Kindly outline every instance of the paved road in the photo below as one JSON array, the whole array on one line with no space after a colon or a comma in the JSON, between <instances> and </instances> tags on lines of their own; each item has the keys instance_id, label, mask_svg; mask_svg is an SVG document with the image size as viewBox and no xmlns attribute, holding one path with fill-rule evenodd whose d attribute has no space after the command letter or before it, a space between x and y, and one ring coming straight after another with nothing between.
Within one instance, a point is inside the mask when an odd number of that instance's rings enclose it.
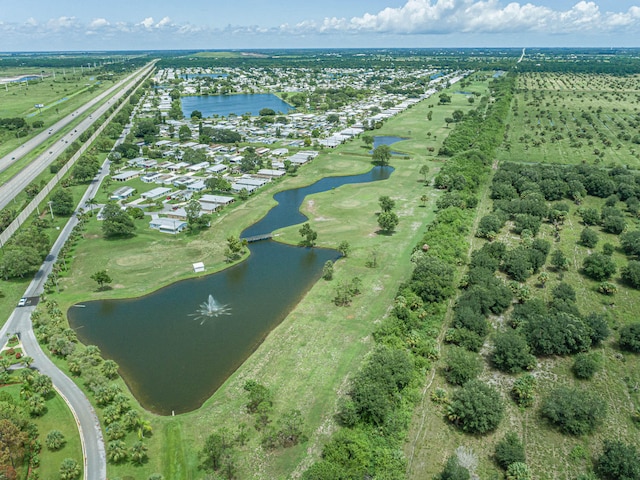
<instances>
[{"instance_id":1,"label":"paved road","mask_svg":"<svg viewBox=\"0 0 640 480\"><path fill-rule=\"evenodd\" d=\"M129 87L148 72L153 67L153 63L131 75L117 84L121 90L115 94L113 98L109 100L79 124L74 129L51 146L17 174L4 184L0 186L0 209L4 208L62 153L65 149L96 121L121 97L125 94ZM50 136L44 131L44 138L40 139L41 133L15 151L24 150L26 154ZM86 110L86 105L57 123L66 121L65 125L81 112ZM96 103L100 97L104 98L108 91L90 101L87 105ZM0 163L1 166L7 157L5 156Z\"/></svg>"},{"instance_id":2,"label":"paved road","mask_svg":"<svg viewBox=\"0 0 640 480\"><path fill-rule=\"evenodd\" d=\"M60 370L51 361L41 349L33 332L30 316L35 306L16 308L9 319L0 331L0 344L6 343L8 333L19 333L26 354L34 359L32 366L44 374L50 376L55 387L67 402L77 422L81 439L85 464L85 479L94 480L106 479L106 457L102 432L97 415L89 401L79 387ZM55 263L61 249L78 221L74 213L61 231L59 236L46 259L25 292L26 297L36 297L42 294L44 290L44 284ZM101 169L99 176L92 182L77 207L84 207L88 199L96 196L102 179L109 173L109 164L107 160Z\"/></svg>"},{"instance_id":3,"label":"paved road","mask_svg":"<svg viewBox=\"0 0 640 480\"><path fill-rule=\"evenodd\" d=\"M41 372L51 377L53 385L69 406L77 422L82 446L84 461L84 479L89 480L106 480L106 456L101 427L96 412L87 398L77 385L69 378L48 358L39 345L33 331L30 316L36 306L16 307L6 323L0 330L0 347L6 343L9 333L19 333L25 354L34 359L32 366ZM75 212L60 233L49 254L25 291L24 297L39 297L43 292L45 283L58 257L60 251L78 222ZM98 175L90 184L79 203L78 208L84 208L88 199L95 197L104 177L109 174L109 161L105 160ZM116 145L123 141L119 140Z\"/></svg>"}]
</instances>

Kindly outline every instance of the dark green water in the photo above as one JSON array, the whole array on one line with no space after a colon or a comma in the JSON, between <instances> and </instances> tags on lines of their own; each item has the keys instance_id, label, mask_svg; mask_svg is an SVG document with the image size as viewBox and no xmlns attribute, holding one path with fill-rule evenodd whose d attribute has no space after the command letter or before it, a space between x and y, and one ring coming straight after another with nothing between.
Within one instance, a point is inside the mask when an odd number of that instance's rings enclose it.
<instances>
[{"instance_id":1,"label":"dark green water","mask_svg":"<svg viewBox=\"0 0 640 480\"><path fill-rule=\"evenodd\" d=\"M122 375L136 397L145 408L159 414L183 413L196 409L237 369L260 344L269 332L281 322L320 277L324 262L339 259L339 253L333 250L292 247L271 240L250 244L251 256L242 263L218 273L201 278L181 281L144 297L126 300L107 300L87 302L85 308L71 308L68 312L69 321L82 343L98 345L104 356L118 362ZM364 183L388 178L393 169L389 167L375 167L369 173L353 176L326 178L310 186L278 193L275 197L279 202L262 220L244 231L242 236L267 233L282 227L303 222L307 219L298 210L306 195L332 189L348 183ZM197 313L211 294L217 303L228 306L229 314L216 317L201 316Z\"/></svg>"}]
</instances>

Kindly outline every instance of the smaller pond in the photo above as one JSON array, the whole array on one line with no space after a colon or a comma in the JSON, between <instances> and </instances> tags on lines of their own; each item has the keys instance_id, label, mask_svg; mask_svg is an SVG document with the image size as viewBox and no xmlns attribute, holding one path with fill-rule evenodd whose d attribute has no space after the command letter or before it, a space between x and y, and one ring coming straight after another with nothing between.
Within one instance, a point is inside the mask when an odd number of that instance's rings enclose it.
<instances>
[{"instance_id":1,"label":"smaller pond","mask_svg":"<svg viewBox=\"0 0 640 480\"><path fill-rule=\"evenodd\" d=\"M369 154L373 154L373 152L378 146L385 145L391 145L398 142L409 139L405 137L389 136L374 136L373 149L369 151ZM390 151L392 155L406 155L406 153L394 151Z\"/></svg>"},{"instance_id":2,"label":"smaller pond","mask_svg":"<svg viewBox=\"0 0 640 480\"><path fill-rule=\"evenodd\" d=\"M141 298L120 300L105 300L86 302L83 308L70 308L67 313L70 324L84 344L97 344L105 357L114 359L120 366L120 372L135 396L145 408L159 414L183 413L196 409L241 365L262 342L266 335L281 322L320 277L325 263L340 257L336 250L294 247L269 240L249 244L251 254L248 259L226 270L204 277L181 281ZM309 186L280 192L274 196L279 203L260 221L242 232L242 237L271 232L283 227L300 223L308 219L298 210L306 195L338 188L342 185L380 181L389 178L394 168L377 166L360 175L324 178Z\"/></svg>"},{"instance_id":3,"label":"smaller pond","mask_svg":"<svg viewBox=\"0 0 640 480\"><path fill-rule=\"evenodd\" d=\"M249 113L253 116L258 116L261 109L269 108L277 112L287 113L295 109L275 95L271 94L234 94L232 95L187 96L181 98L181 103L183 115L188 118L194 110L201 111L204 117L211 117L215 115L222 116L229 116L230 114L241 115Z\"/></svg>"}]
</instances>

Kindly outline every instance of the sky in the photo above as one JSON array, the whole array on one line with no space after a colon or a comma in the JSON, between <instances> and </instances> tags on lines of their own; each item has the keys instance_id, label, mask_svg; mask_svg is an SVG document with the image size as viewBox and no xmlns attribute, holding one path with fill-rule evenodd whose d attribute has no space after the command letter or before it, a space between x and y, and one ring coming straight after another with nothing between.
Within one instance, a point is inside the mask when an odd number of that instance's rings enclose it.
<instances>
[{"instance_id":1,"label":"sky","mask_svg":"<svg viewBox=\"0 0 640 480\"><path fill-rule=\"evenodd\" d=\"M0 51L77 51L207 49L312 48L368 48L398 47L417 48L462 47L640 47L640 0L541 0L519 1L488 0L173 0L0 0Z\"/></svg>"}]
</instances>

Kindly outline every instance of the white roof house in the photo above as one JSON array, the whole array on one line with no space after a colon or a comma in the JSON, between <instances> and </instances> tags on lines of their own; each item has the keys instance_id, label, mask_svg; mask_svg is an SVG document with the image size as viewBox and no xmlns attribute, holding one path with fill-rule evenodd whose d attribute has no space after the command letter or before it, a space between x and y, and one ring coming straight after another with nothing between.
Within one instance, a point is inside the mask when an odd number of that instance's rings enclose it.
<instances>
[{"instance_id":1,"label":"white roof house","mask_svg":"<svg viewBox=\"0 0 640 480\"><path fill-rule=\"evenodd\" d=\"M227 205L234 202L236 198L229 196L225 196L205 194L200 198L200 202L211 203L216 203L224 205Z\"/></svg>"},{"instance_id":2,"label":"white roof house","mask_svg":"<svg viewBox=\"0 0 640 480\"><path fill-rule=\"evenodd\" d=\"M188 225L187 222L177 219L161 218L152 219L149 224L150 228L159 230L160 232L172 234L176 234L186 229Z\"/></svg>"},{"instance_id":3,"label":"white roof house","mask_svg":"<svg viewBox=\"0 0 640 480\"><path fill-rule=\"evenodd\" d=\"M141 172L139 171L128 170L130 171L125 171L111 177L114 181L124 182L138 177Z\"/></svg>"},{"instance_id":4,"label":"white roof house","mask_svg":"<svg viewBox=\"0 0 640 480\"><path fill-rule=\"evenodd\" d=\"M127 198L131 196L136 192L135 188L127 186L126 186L118 188L114 191L110 197L110 199L115 200L122 200Z\"/></svg>"},{"instance_id":5,"label":"white roof house","mask_svg":"<svg viewBox=\"0 0 640 480\"><path fill-rule=\"evenodd\" d=\"M166 196L171 192L171 188L163 187L158 187L146 192L141 194L140 196L148 200L155 200L164 196Z\"/></svg>"}]
</instances>

